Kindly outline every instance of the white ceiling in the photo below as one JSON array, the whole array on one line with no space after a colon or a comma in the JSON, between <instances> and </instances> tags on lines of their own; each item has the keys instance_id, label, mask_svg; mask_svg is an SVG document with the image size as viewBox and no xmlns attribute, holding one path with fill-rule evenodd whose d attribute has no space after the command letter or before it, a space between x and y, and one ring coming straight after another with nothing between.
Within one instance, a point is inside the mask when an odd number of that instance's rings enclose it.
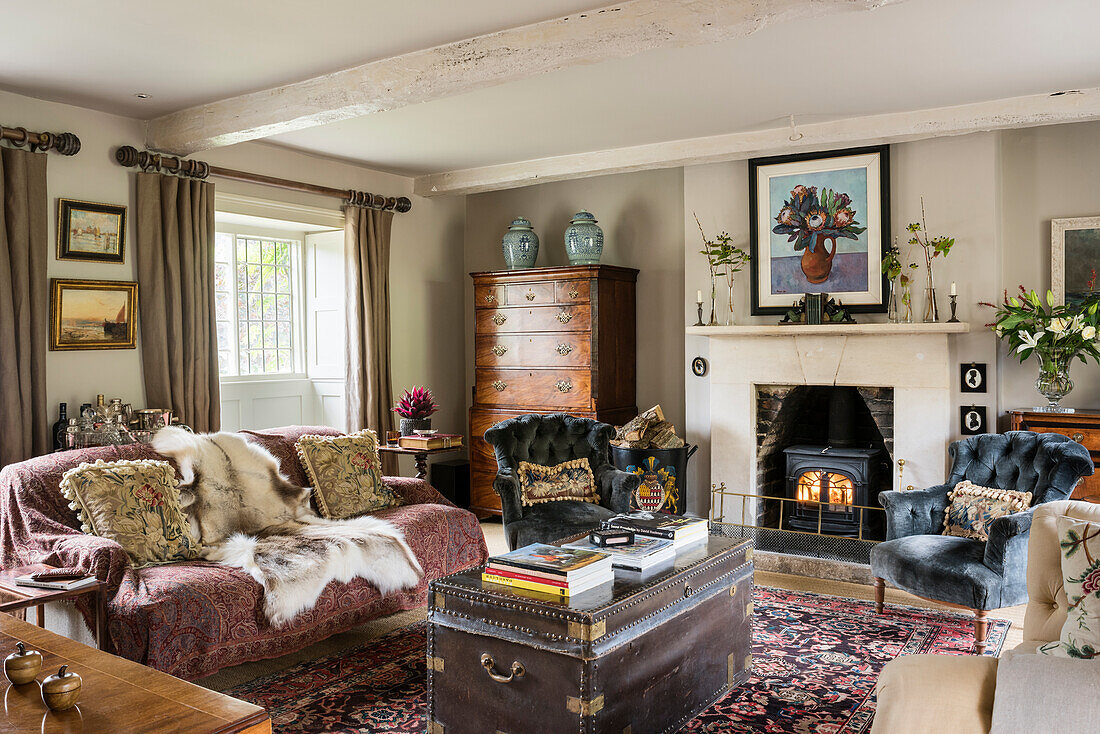
<instances>
[{"instance_id":1,"label":"white ceiling","mask_svg":"<svg viewBox=\"0 0 1100 734\"><path fill-rule=\"evenodd\" d=\"M911 0L877 10L774 25L744 39L709 46L653 51L628 58L572 68L458 96L278 136L269 141L404 173L429 173L639 144L781 126L789 113L806 122L943 106L1100 85L1100 0ZM5 39L0 44L0 88L146 118L196 104L304 78L371 60L602 5L601 1L411 0L383 3L351 0L235 2L198 0L187 2L52 2L47 22L26 2L4 8ZM130 96L137 90L154 94L144 103Z\"/></svg>"}]
</instances>

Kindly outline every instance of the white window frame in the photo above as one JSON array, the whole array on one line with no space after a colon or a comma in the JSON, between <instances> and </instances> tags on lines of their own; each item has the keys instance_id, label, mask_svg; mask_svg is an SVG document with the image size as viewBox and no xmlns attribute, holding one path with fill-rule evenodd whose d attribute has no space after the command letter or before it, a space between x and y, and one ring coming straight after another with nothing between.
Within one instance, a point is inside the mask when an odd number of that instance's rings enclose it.
<instances>
[{"instance_id":1,"label":"white window frame","mask_svg":"<svg viewBox=\"0 0 1100 734\"><path fill-rule=\"evenodd\" d=\"M261 228L243 225L218 222L215 228L217 234L229 234L234 238L230 273L234 297L231 301L230 315L231 331L231 362L235 370L239 371L239 334L237 300L237 252L236 241L238 237L253 238L291 242L292 308L292 358L294 366L292 372L250 375L232 374L220 375L220 383L233 383L278 382L309 379L307 372L307 336L305 332L306 310L306 300L303 252L305 233Z\"/></svg>"}]
</instances>

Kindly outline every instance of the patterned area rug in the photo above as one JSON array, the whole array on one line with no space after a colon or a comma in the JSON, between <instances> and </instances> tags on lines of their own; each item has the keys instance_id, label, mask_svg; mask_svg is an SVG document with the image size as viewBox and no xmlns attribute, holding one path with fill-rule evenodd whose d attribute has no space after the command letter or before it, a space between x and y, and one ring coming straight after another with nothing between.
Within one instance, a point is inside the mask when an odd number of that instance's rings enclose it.
<instances>
[{"instance_id":1,"label":"patterned area rug","mask_svg":"<svg viewBox=\"0 0 1100 734\"><path fill-rule=\"evenodd\" d=\"M886 615L874 615L872 603L844 598L758 587L754 589L753 675L748 683L725 697L688 724L683 731L715 734L724 732L782 734L855 734L869 731L874 711L873 687L882 665L899 655L919 653L968 654L973 641L971 617L888 604ZM275 733L401 734L424 731L425 622L397 630L359 648L295 666L224 692L264 707L271 713ZM991 619L987 655L998 655L1011 623Z\"/></svg>"}]
</instances>

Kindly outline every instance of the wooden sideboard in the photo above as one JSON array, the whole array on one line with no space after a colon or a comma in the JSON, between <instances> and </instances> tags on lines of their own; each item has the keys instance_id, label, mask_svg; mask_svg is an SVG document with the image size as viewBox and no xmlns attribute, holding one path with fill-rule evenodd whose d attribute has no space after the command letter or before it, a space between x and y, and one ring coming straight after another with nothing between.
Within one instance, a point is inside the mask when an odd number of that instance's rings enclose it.
<instances>
[{"instance_id":1,"label":"wooden sideboard","mask_svg":"<svg viewBox=\"0 0 1100 734\"><path fill-rule=\"evenodd\" d=\"M1097 470L1095 474L1082 480L1072 494L1071 499L1100 503L1100 411L1088 410L1081 410L1071 413L1060 413L1017 410L1009 412L1011 430L1027 430L1037 432L1051 432L1066 435L1088 448Z\"/></svg>"},{"instance_id":2,"label":"wooden sideboard","mask_svg":"<svg viewBox=\"0 0 1100 734\"><path fill-rule=\"evenodd\" d=\"M474 285L475 343L475 381L470 419L471 510L499 514L501 510L500 500L491 487L498 467L493 449L483 438L485 431L500 420L529 413L563 412L620 425L636 415L636 269L605 265L585 265L471 273Z\"/></svg>"}]
</instances>

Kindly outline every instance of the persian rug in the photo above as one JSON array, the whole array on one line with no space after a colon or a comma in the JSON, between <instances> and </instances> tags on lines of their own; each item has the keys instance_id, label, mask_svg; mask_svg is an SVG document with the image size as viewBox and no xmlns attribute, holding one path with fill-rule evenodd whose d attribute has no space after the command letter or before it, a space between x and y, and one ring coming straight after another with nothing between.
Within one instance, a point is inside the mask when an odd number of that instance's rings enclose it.
<instances>
[{"instance_id":1,"label":"persian rug","mask_svg":"<svg viewBox=\"0 0 1100 734\"><path fill-rule=\"evenodd\" d=\"M968 654L973 641L971 616L889 604L885 615L875 615L871 602L761 587L754 588L753 675L747 683L726 696L685 726L684 732L795 734L855 734L869 731L874 713L874 684L883 665L900 654ZM425 731L425 639L426 621L390 633L358 648L298 665L223 692L267 708L277 734L328 732L343 734L401 734ZM990 619L988 655L996 655L1002 647L1010 622Z\"/></svg>"}]
</instances>

